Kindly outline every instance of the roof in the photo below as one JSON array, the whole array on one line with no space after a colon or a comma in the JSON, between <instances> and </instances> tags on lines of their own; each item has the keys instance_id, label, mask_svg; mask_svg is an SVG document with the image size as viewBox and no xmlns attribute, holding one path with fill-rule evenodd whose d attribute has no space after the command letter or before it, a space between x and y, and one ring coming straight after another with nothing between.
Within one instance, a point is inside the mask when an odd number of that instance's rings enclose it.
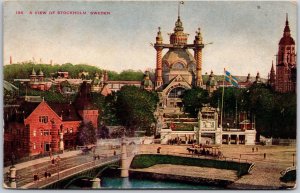
<instances>
[{"instance_id":1,"label":"roof","mask_svg":"<svg viewBox=\"0 0 300 193\"><path fill-rule=\"evenodd\" d=\"M142 81L117 81L119 80L114 81L110 80L111 81L106 81L107 84L141 84Z\"/></svg>"},{"instance_id":2,"label":"roof","mask_svg":"<svg viewBox=\"0 0 300 193\"><path fill-rule=\"evenodd\" d=\"M192 63L195 64L196 64L196 62L192 54L186 49L170 49L163 57L163 62L166 61L167 61L168 64L171 65L176 62L184 60L188 65Z\"/></svg>"},{"instance_id":3,"label":"roof","mask_svg":"<svg viewBox=\"0 0 300 193\"><path fill-rule=\"evenodd\" d=\"M109 86L105 85L102 90L101 93L103 96L107 96L111 94L113 92L107 87Z\"/></svg>"},{"instance_id":4,"label":"roof","mask_svg":"<svg viewBox=\"0 0 300 193\"><path fill-rule=\"evenodd\" d=\"M4 80L3 82L3 86L5 90L10 91L14 91L18 90L18 88L12 84L7 81Z\"/></svg>"},{"instance_id":5,"label":"roof","mask_svg":"<svg viewBox=\"0 0 300 193\"><path fill-rule=\"evenodd\" d=\"M295 42L293 38L289 36L285 36L281 38L279 42L279 45L295 45Z\"/></svg>"},{"instance_id":6,"label":"roof","mask_svg":"<svg viewBox=\"0 0 300 193\"><path fill-rule=\"evenodd\" d=\"M75 106L73 104L69 103L62 104L60 103L48 103L48 104L51 108L58 116L62 116L62 120L65 121L80 121L81 119L76 110Z\"/></svg>"}]
</instances>

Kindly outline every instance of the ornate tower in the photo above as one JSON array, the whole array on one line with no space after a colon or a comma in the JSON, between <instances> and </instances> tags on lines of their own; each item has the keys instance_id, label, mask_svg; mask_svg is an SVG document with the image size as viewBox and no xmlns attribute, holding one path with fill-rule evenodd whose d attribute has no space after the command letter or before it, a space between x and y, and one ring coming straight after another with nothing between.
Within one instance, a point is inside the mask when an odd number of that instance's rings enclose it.
<instances>
[{"instance_id":1,"label":"ornate tower","mask_svg":"<svg viewBox=\"0 0 300 193\"><path fill-rule=\"evenodd\" d=\"M201 87L203 85L202 76L202 49L204 46L202 42L202 36L200 30L200 28L199 27L197 32L196 30L196 34L194 42L194 57L196 61L196 85L197 87Z\"/></svg>"},{"instance_id":2,"label":"ornate tower","mask_svg":"<svg viewBox=\"0 0 300 193\"><path fill-rule=\"evenodd\" d=\"M161 32L160 27L157 33L156 40L154 47L156 50L156 65L155 86L155 90L162 90L162 85L168 85L175 78L179 76L179 80L184 80L190 85L199 87L203 86L202 73L202 50L204 47L202 36L199 27L196 34L194 42L192 44L188 44L188 38L189 34L185 33L184 32L183 22L181 21L180 14L180 5L184 3L179 2L178 7L178 17L175 23L174 32L169 34L170 38L170 44L163 43L163 40ZM168 49L168 52L162 57L162 49ZM189 51L189 49L194 49L194 57Z\"/></svg>"},{"instance_id":3,"label":"ornate tower","mask_svg":"<svg viewBox=\"0 0 300 193\"><path fill-rule=\"evenodd\" d=\"M283 36L279 42L279 46L277 58L276 73L275 91L283 93L290 92L295 92L296 88L296 59L295 46L295 42L293 38L291 37L288 19L288 15L287 14Z\"/></svg>"},{"instance_id":4,"label":"ornate tower","mask_svg":"<svg viewBox=\"0 0 300 193\"><path fill-rule=\"evenodd\" d=\"M163 83L162 76L162 51L164 47L163 46L163 39L161 34L160 27L157 29L159 30L156 37L156 42L154 46L156 50L156 72L155 85L155 89L159 88L161 87Z\"/></svg>"}]
</instances>

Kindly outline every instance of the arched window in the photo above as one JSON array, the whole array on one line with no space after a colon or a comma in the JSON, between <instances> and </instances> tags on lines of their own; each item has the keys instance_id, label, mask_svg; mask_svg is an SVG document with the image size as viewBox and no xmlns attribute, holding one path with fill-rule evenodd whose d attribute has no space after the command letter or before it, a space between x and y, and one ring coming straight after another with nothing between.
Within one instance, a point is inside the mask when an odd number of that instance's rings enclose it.
<instances>
[{"instance_id":1,"label":"arched window","mask_svg":"<svg viewBox=\"0 0 300 193\"><path fill-rule=\"evenodd\" d=\"M185 91L186 90L182 87L177 87L173 89L169 92L168 98L182 98L183 94Z\"/></svg>"},{"instance_id":2,"label":"arched window","mask_svg":"<svg viewBox=\"0 0 300 193\"><path fill-rule=\"evenodd\" d=\"M184 65L181 63L176 63L172 65L172 69L180 70L184 69Z\"/></svg>"}]
</instances>

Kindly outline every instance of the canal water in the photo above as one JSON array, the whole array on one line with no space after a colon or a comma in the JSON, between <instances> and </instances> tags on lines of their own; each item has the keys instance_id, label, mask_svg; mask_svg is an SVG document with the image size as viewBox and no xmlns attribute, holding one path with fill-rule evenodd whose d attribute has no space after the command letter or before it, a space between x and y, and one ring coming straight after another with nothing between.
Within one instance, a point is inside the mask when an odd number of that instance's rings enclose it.
<instances>
[{"instance_id":1,"label":"canal water","mask_svg":"<svg viewBox=\"0 0 300 193\"><path fill-rule=\"evenodd\" d=\"M109 189L199 189L203 190L214 189L218 189L215 187L207 186L191 184L179 182L171 181L157 181L149 179L138 179L132 178L108 177L104 177L103 176L101 186L102 184L102 188Z\"/></svg>"},{"instance_id":2,"label":"canal water","mask_svg":"<svg viewBox=\"0 0 300 193\"><path fill-rule=\"evenodd\" d=\"M181 182L169 181L159 181L148 179L125 178L117 177L108 177L106 176L101 178L101 189L172 189L193 190L191 189L198 190L208 190L219 189L219 188L211 186L206 186L202 185L185 183ZM68 189L92 189L90 183L85 183L88 181L84 179L79 181L78 181L70 185Z\"/></svg>"}]
</instances>

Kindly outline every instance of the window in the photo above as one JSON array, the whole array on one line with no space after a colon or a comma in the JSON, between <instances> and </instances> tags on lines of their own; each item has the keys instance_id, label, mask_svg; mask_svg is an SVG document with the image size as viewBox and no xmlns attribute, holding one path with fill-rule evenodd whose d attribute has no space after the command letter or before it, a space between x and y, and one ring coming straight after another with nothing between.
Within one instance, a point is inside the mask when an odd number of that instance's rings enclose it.
<instances>
[{"instance_id":1,"label":"window","mask_svg":"<svg viewBox=\"0 0 300 193\"><path fill-rule=\"evenodd\" d=\"M42 137L43 133L43 130L41 130L40 134Z\"/></svg>"},{"instance_id":2,"label":"window","mask_svg":"<svg viewBox=\"0 0 300 193\"><path fill-rule=\"evenodd\" d=\"M172 89L169 93L168 98L181 98L183 94L185 91L185 89L181 87L179 87Z\"/></svg>"},{"instance_id":3,"label":"window","mask_svg":"<svg viewBox=\"0 0 300 193\"><path fill-rule=\"evenodd\" d=\"M33 131L33 136L36 136L36 130Z\"/></svg>"},{"instance_id":4,"label":"window","mask_svg":"<svg viewBox=\"0 0 300 193\"><path fill-rule=\"evenodd\" d=\"M71 133L73 133L73 128L70 128L69 131Z\"/></svg>"},{"instance_id":5,"label":"window","mask_svg":"<svg viewBox=\"0 0 300 193\"><path fill-rule=\"evenodd\" d=\"M43 123L47 123L48 121L48 116L40 116L39 118L39 122Z\"/></svg>"},{"instance_id":6,"label":"window","mask_svg":"<svg viewBox=\"0 0 300 193\"><path fill-rule=\"evenodd\" d=\"M176 69L179 70L184 69L184 65L180 63L176 63L172 65L172 69Z\"/></svg>"},{"instance_id":7,"label":"window","mask_svg":"<svg viewBox=\"0 0 300 193\"><path fill-rule=\"evenodd\" d=\"M36 143L33 143L33 148L35 151L36 147Z\"/></svg>"},{"instance_id":8,"label":"window","mask_svg":"<svg viewBox=\"0 0 300 193\"><path fill-rule=\"evenodd\" d=\"M44 136L48 136L50 134L49 130L44 130Z\"/></svg>"}]
</instances>

